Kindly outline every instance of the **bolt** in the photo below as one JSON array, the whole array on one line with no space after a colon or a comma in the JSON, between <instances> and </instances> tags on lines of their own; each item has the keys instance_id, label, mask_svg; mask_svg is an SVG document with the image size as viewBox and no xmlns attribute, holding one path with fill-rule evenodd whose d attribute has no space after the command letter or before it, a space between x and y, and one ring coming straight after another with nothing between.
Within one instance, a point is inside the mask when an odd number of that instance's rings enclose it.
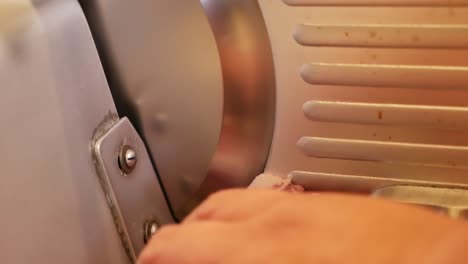
<instances>
[{"instance_id":1,"label":"bolt","mask_svg":"<svg viewBox=\"0 0 468 264\"><path fill-rule=\"evenodd\" d=\"M151 221L147 221L144 226L144 243L147 244L153 235L157 232L159 228L159 224L154 220L149 220Z\"/></svg>"},{"instance_id":2,"label":"bolt","mask_svg":"<svg viewBox=\"0 0 468 264\"><path fill-rule=\"evenodd\" d=\"M126 145L127 146L123 146L120 152L118 161L120 169L126 174L128 174L132 172L135 168L137 163L137 157L136 153L131 147Z\"/></svg>"}]
</instances>

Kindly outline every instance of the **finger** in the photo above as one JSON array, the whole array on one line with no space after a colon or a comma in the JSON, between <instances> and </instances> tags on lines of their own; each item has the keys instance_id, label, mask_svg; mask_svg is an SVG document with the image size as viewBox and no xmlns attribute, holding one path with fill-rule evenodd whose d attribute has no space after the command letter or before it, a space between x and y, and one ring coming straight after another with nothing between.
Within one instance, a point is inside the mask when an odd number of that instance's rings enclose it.
<instances>
[{"instance_id":1,"label":"finger","mask_svg":"<svg viewBox=\"0 0 468 264\"><path fill-rule=\"evenodd\" d=\"M246 220L254 216L260 212L274 206L276 202L280 201L291 194L289 194L271 190L230 190L216 193L212 195L189 215L183 222L186 223L200 221L233 221Z\"/></svg>"},{"instance_id":2,"label":"finger","mask_svg":"<svg viewBox=\"0 0 468 264\"><path fill-rule=\"evenodd\" d=\"M175 226L170 226L162 228L159 232L155 234L148 245L139 257L138 264L177 264L200 263L220 263L235 251L237 247L235 241L239 241L235 236L241 232L234 231L234 225L217 222L201 222L197 223L192 223Z\"/></svg>"}]
</instances>

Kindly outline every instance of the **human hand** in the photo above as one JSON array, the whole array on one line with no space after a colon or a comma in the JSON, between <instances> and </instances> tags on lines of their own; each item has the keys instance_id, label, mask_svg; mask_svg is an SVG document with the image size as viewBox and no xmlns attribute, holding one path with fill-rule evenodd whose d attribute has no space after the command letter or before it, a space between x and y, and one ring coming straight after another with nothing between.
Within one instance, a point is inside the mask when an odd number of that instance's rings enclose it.
<instances>
[{"instance_id":1,"label":"human hand","mask_svg":"<svg viewBox=\"0 0 468 264\"><path fill-rule=\"evenodd\" d=\"M291 194L275 191L243 190L232 190L214 194L180 224L163 227L152 239L140 257L138 264L241 263L299 263L325 263L329 264L342 263L452 263L468 263L468 253L465 248L468 243L468 224L452 220L424 209L366 197L335 194Z\"/></svg>"}]
</instances>

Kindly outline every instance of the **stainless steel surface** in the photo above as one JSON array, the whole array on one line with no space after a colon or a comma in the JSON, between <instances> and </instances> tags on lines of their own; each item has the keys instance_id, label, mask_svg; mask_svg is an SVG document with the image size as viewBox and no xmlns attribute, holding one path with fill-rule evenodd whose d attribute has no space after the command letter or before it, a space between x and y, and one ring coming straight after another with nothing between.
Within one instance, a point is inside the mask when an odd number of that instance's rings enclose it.
<instances>
[{"instance_id":1,"label":"stainless steel surface","mask_svg":"<svg viewBox=\"0 0 468 264\"><path fill-rule=\"evenodd\" d=\"M298 143L298 147L309 157L349 160L364 161L371 161L398 164L409 164L423 166L458 168L468 169L468 146L455 146L424 144L418 144L395 142L389 142L362 140L355 140L313 137L302 137Z\"/></svg>"},{"instance_id":2,"label":"stainless steel surface","mask_svg":"<svg viewBox=\"0 0 468 264\"><path fill-rule=\"evenodd\" d=\"M104 263L125 264L129 261L122 247L106 202L106 198L99 184L90 153L91 138L94 130L107 115L116 111L90 32L79 5L74 1L41 1L41 8L37 8L28 1L17 0L13 1L0 1L0 72L1 87L0 106L0 144L2 151L9 154L2 157L0 164L2 168L0 190L1 225L0 252L2 263L44 263L93 264ZM9 13L9 4L16 6L15 12ZM30 225L34 218L34 228L23 228ZM4 32L3 25L9 25Z\"/></svg>"},{"instance_id":3,"label":"stainless steel surface","mask_svg":"<svg viewBox=\"0 0 468 264\"><path fill-rule=\"evenodd\" d=\"M434 89L440 89L444 90L451 89L457 89L466 90L468 81L468 67L463 66L459 67L455 66L438 66L432 65L428 66L416 65L396 65L353 63L320 63L310 63L304 64L301 68L301 76L305 82L311 85L328 85L351 86L377 87L390 88L394 87L403 88Z\"/></svg>"},{"instance_id":4,"label":"stainless steel surface","mask_svg":"<svg viewBox=\"0 0 468 264\"><path fill-rule=\"evenodd\" d=\"M139 2L98 0L84 5L102 53L111 67L107 68L111 81L111 88L118 103L120 113L128 115L144 138L157 168L174 214L180 219L210 193L223 188L247 186L264 168L268 156L273 130L275 106L275 85L272 55L266 28L257 1L196 1L143 1Z\"/></svg>"},{"instance_id":5,"label":"stainless steel surface","mask_svg":"<svg viewBox=\"0 0 468 264\"><path fill-rule=\"evenodd\" d=\"M137 156L135 151L130 146L126 145L124 145L121 149L118 158L118 163L119 167L125 175L131 173L136 166L137 162Z\"/></svg>"},{"instance_id":6,"label":"stainless steel surface","mask_svg":"<svg viewBox=\"0 0 468 264\"><path fill-rule=\"evenodd\" d=\"M143 142L129 120L125 118L115 123L113 118L109 118L96 129L93 146L93 156L100 181L107 198L115 223L123 244L132 262L136 262L137 257L145 245L144 241L145 233L142 227L149 219L157 219L162 225L173 221L163 193L155 173L149 156ZM122 172L118 162L118 154L123 150L124 154L132 150L139 159L128 178L121 175L130 172ZM132 145L132 149L125 147Z\"/></svg>"},{"instance_id":7,"label":"stainless steel surface","mask_svg":"<svg viewBox=\"0 0 468 264\"><path fill-rule=\"evenodd\" d=\"M309 189L369 192L386 185L409 184L466 189L468 184L467 170L468 160L464 157L468 144L468 132L465 115L468 108L468 50L466 46L468 35L463 33L468 27L468 1L406 0L397 1L383 0L290 0L278 1L260 0L272 45L277 84L276 126L266 173L277 175L294 174L293 181L306 183Z\"/></svg>"},{"instance_id":8,"label":"stainless steel surface","mask_svg":"<svg viewBox=\"0 0 468 264\"><path fill-rule=\"evenodd\" d=\"M248 186L257 175L263 172L269 153L273 135L276 101L276 91L273 58L267 30L258 1L244 0L233 1L229 0L201 0L215 35L223 72L224 88L224 104L222 128L220 138L205 180L194 198L195 204L189 204L180 214L186 215L198 202L212 192L226 188Z\"/></svg>"},{"instance_id":9,"label":"stainless steel surface","mask_svg":"<svg viewBox=\"0 0 468 264\"><path fill-rule=\"evenodd\" d=\"M454 188L461 188L468 189L465 177L452 178L450 183L442 181L435 181L426 179L423 177L414 177L414 175L401 175L397 177L390 177L386 178L377 176L368 176L344 174L298 171L294 171L290 173L293 183L300 185L311 191L337 191L346 192L371 193L378 189L388 186L399 185L405 185L433 187ZM442 168L440 173L443 173Z\"/></svg>"},{"instance_id":10,"label":"stainless steel surface","mask_svg":"<svg viewBox=\"0 0 468 264\"><path fill-rule=\"evenodd\" d=\"M468 115L468 108L464 107L447 107L420 105L396 104L378 104L355 102L312 101L308 101L303 106L303 110L306 117L311 121L332 122L338 122L354 124L367 124L393 126L428 128L459 130L468 130L468 119L464 118Z\"/></svg>"},{"instance_id":11,"label":"stainless steel surface","mask_svg":"<svg viewBox=\"0 0 468 264\"><path fill-rule=\"evenodd\" d=\"M190 201L205 178L221 133L223 100L223 82L220 62L214 37L199 1L175 1L171 0L155 1L151 0L139 1L137 5L132 1L120 1L96 0L84 6L99 47L105 61L111 89L121 115L128 116L142 137L156 166L172 209L177 212Z\"/></svg>"},{"instance_id":12,"label":"stainless steel surface","mask_svg":"<svg viewBox=\"0 0 468 264\"><path fill-rule=\"evenodd\" d=\"M466 37L468 30L468 25L455 25L433 24L424 25L396 24L389 25L371 24L352 25L346 24L306 24L297 25L294 32L294 38L299 44L309 46L330 46L365 47L398 48L449 48L456 49L468 47L468 40Z\"/></svg>"},{"instance_id":13,"label":"stainless steel surface","mask_svg":"<svg viewBox=\"0 0 468 264\"><path fill-rule=\"evenodd\" d=\"M455 218L460 218L464 219L464 211L468 209L468 190L450 188L440 188L416 186L406 186L402 185L400 186L392 186L386 187L376 190L373 194L373 196L382 198L391 199L399 202L435 208L437 211L442 211L450 217Z\"/></svg>"},{"instance_id":14,"label":"stainless steel surface","mask_svg":"<svg viewBox=\"0 0 468 264\"><path fill-rule=\"evenodd\" d=\"M147 244L150 240L153 235L157 232L159 228L159 223L156 221L154 220L150 220L146 222L144 226L144 243Z\"/></svg>"}]
</instances>

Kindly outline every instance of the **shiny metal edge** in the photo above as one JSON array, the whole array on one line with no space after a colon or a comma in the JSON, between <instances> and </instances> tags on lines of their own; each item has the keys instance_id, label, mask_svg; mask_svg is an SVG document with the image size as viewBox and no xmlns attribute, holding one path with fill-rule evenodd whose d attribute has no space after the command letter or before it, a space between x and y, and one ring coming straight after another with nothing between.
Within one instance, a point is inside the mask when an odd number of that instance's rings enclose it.
<instances>
[{"instance_id":1,"label":"shiny metal edge","mask_svg":"<svg viewBox=\"0 0 468 264\"><path fill-rule=\"evenodd\" d=\"M104 162L101 157L100 150L100 146L103 138L113 127L117 125L119 119L117 114L113 113L109 113L95 130L92 137L91 146L93 150L91 153L92 158L98 178L105 195L107 204L109 208L118 234L121 240L124 249L127 255L132 262L136 262L136 255L129 238L128 232L125 226L123 218L117 204L115 195L113 192L105 167Z\"/></svg>"},{"instance_id":2,"label":"shiny metal edge","mask_svg":"<svg viewBox=\"0 0 468 264\"><path fill-rule=\"evenodd\" d=\"M468 190L464 189L432 187L402 185L394 185L377 189L371 194L374 197L389 199L403 203L422 206L427 208L431 208L443 213L449 217L457 219L465 217L464 213L468 206Z\"/></svg>"},{"instance_id":3,"label":"shiny metal edge","mask_svg":"<svg viewBox=\"0 0 468 264\"><path fill-rule=\"evenodd\" d=\"M139 254L145 246L145 223L156 220L158 224L165 224L174 222L153 168L151 161L144 144L134 127L127 118L120 119L114 114L109 114L94 132L92 143L92 156L98 177L106 197L115 225L123 246L130 260L135 263ZM139 160L132 172L123 172L118 163L118 155L123 146L130 146Z\"/></svg>"},{"instance_id":4,"label":"shiny metal edge","mask_svg":"<svg viewBox=\"0 0 468 264\"><path fill-rule=\"evenodd\" d=\"M272 50L268 33L262 11L257 1L245 0L201 0L215 37L217 44L222 67L224 86L224 104L222 129L218 145L209 168L208 175L191 203L175 214L181 218L188 214L199 202L211 193L221 189L233 187L244 187L251 183L255 176L263 172L269 155L274 130L276 103L276 85Z\"/></svg>"},{"instance_id":5,"label":"shiny metal edge","mask_svg":"<svg viewBox=\"0 0 468 264\"><path fill-rule=\"evenodd\" d=\"M468 184L461 179L453 179L449 182L445 181L438 181L422 179L412 179L408 177L391 177L371 176L355 175L331 173L300 171L294 171L290 173L293 183L301 185L307 189L313 191L335 191L342 192L365 193L371 193L376 190L390 186L401 185L405 185L427 187L453 188L464 189L468 189Z\"/></svg>"}]
</instances>

